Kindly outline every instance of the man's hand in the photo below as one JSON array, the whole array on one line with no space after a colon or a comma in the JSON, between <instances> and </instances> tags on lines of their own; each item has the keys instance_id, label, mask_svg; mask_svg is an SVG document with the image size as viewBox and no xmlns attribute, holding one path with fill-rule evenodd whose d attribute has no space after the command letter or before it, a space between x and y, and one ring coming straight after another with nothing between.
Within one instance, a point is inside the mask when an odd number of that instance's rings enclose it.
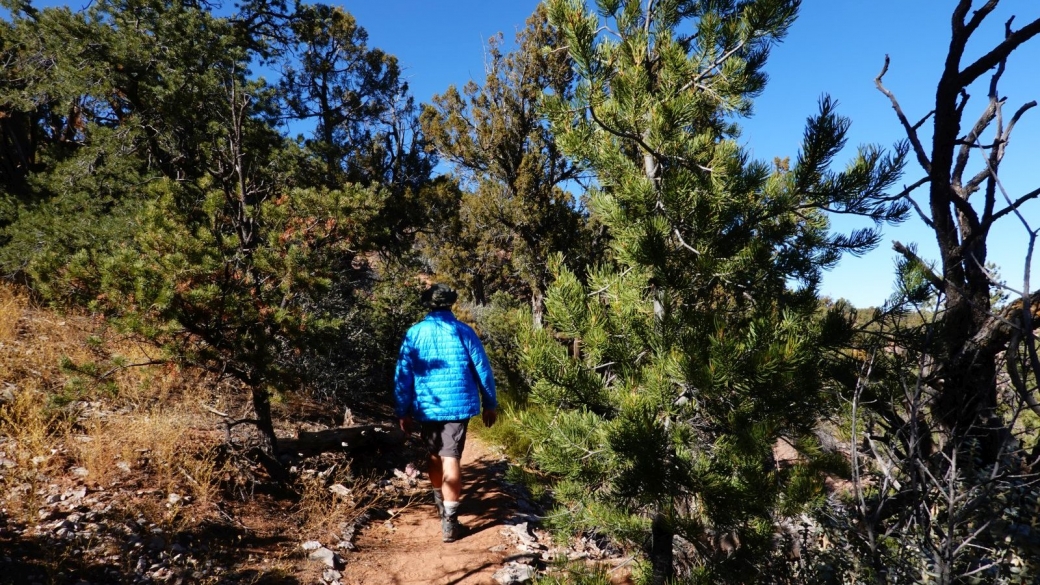
<instances>
[{"instance_id":1,"label":"man's hand","mask_svg":"<svg viewBox=\"0 0 1040 585\"><path fill-rule=\"evenodd\" d=\"M497 411L494 409L485 409L482 413L482 419L483 423L486 427L490 428L494 425L497 420Z\"/></svg>"},{"instance_id":2,"label":"man's hand","mask_svg":"<svg viewBox=\"0 0 1040 585\"><path fill-rule=\"evenodd\" d=\"M410 416L406 416L399 419L399 425L401 430L406 434L410 434L413 430L415 426L414 419Z\"/></svg>"}]
</instances>

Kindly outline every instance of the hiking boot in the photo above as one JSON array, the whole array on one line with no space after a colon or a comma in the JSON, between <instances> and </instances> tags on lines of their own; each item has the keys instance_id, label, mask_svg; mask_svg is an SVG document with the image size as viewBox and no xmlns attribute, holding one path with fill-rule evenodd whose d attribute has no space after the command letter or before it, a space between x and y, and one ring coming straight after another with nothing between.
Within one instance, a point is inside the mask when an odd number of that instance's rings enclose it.
<instances>
[{"instance_id":1,"label":"hiking boot","mask_svg":"<svg viewBox=\"0 0 1040 585\"><path fill-rule=\"evenodd\" d=\"M448 543L453 542L463 537L465 533L465 527L458 521L457 517L442 517L442 537L443 542Z\"/></svg>"}]
</instances>

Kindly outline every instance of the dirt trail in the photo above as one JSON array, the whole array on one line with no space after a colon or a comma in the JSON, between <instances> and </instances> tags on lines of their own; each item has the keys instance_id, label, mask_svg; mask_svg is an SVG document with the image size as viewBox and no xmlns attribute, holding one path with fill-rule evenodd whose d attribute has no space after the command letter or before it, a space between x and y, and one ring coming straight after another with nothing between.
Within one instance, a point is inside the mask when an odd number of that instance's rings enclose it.
<instances>
[{"instance_id":1,"label":"dirt trail","mask_svg":"<svg viewBox=\"0 0 1040 585\"><path fill-rule=\"evenodd\" d=\"M440 523L431 500L426 499L406 507L387 524L379 522L370 523L356 539L357 552L350 555L341 581L350 585L448 585L470 585L494 583L493 574L506 563L521 557L501 532L506 523L516 512L514 498L501 491L500 477L504 467L499 456L493 454L471 433L462 460L464 489L459 512L460 520L468 529L467 536L453 543L442 543ZM429 482L424 479L419 485L429 488Z\"/></svg>"}]
</instances>

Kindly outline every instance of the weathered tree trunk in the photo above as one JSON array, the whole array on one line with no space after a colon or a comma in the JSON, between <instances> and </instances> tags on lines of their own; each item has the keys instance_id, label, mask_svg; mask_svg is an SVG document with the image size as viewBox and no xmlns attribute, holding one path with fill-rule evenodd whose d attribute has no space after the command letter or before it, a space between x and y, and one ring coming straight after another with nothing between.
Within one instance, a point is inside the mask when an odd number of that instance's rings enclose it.
<instances>
[{"instance_id":1,"label":"weathered tree trunk","mask_svg":"<svg viewBox=\"0 0 1040 585\"><path fill-rule=\"evenodd\" d=\"M544 295L541 289L536 287L532 287L531 305L532 309L532 322L535 327L540 329L543 325L544 311Z\"/></svg>"},{"instance_id":2,"label":"weathered tree trunk","mask_svg":"<svg viewBox=\"0 0 1040 585\"><path fill-rule=\"evenodd\" d=\"M273 425L273 421L271 412L270 393L264 388L254 386L252 390L252 400L257 428L260 432L261 438L260 450L268 455L273 456L277 448L277 439Z\"/></svg>"},{"instance_id":3,"label":"weathered tree trunk","mask_svg":"<svg viewBox=\"0 0 1040 585\"><path fill-rule=\"evenodd\" d=\"M652 568L652 581L654 585L666 585L672 578L674 574L673 563L673 545L674 531L667 517L661 513L657 513L654 517L651 524L651 545L650 556Z\"/></svg>"}]
</instances>

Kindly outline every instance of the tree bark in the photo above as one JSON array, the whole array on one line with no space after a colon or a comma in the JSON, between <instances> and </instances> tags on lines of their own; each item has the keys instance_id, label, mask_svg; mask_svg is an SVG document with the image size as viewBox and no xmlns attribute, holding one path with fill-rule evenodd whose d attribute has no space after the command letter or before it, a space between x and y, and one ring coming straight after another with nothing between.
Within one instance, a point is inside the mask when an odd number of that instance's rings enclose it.
<instances>
[{"instance_id":1,"label":"tree bark","mask_svg":"<svg viewBox=\"0 0 1040 585\"><path fill-rule=\"evenodd\" d=\"M659 512L654 517L651 524L651 545L650 556L652 568L652 584L657 585L666 585L672 578L674 574L673 561L673 545L674 531L667 517Z\"/></svg>"},{"instance_id":2,"label":"tree bark","mask_svg":"<svg viewBox=\"0 0 1040 585\"><path fill-rule=\"evenodd\" d=\"M277 439L273 425L273 420L271 411L270 394L265 388L254 386L252 390L252 399L256 423L261 436L261 441L260 448L265 454L273 456L277 448Z\"/></svg>"}]
</instances>

